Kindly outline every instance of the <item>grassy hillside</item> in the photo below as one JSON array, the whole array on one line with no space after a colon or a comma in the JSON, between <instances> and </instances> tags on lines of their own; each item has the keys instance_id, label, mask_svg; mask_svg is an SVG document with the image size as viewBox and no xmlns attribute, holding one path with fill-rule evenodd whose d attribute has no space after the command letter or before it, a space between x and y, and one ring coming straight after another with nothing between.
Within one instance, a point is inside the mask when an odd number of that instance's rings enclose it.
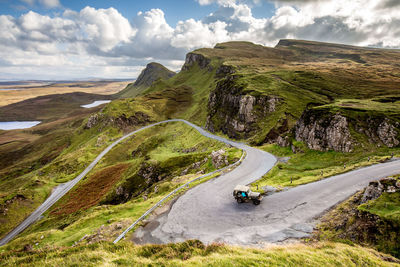
<instances>
[{"instance_id":1,"label":"grassy hillside","mask_svg":"<svg viewBox=\"0 0 400 267\"><path fill-rule=\"evenodd\" d=\"M46 236L42 244L72 244L77 241L84 235L94 232L102 225L109 225L121 221L130 222L138 217L156 201L187 180L220 167L215 165L210 156L211 152L224 148L229 164L240 158L240 151L234 148L227 148L221 143L204 137L184 123L172 123L164 125L156 126L139 133L116 147L104 157L91 173L53 207L40 222L27 230L23 235L22 240L36 240L38 233ZM0 208L4 215L0 229L2 235L9 231L47 197L52 187L72 179L78 174L109 144L124 133L132 130L152 121L161 120L153 112L141 113L146 106L137 105L130 107L131 100L119 100L112 103L93 116L99 119L88 129L88 118L67 137L67 144L50 163L26 174L1 180L2 186ZM12 246L21 243L17 240ZM47 148L54 143L50 142Z\"/></svg>"},{"instance_id":2,"label":"grassy hillside","mask_svg":"<svg viewBox=\"0 0 400 267\"><path fill-rule=\"evenodd\" d=\"M123 242L116 245L108 243L102 243L86 246L80 246L72 248L51 248L44 250L36 250L28 252L10 252L0 253L1 266L77 266L145 266L235 266L331 266L399 266L399 261L393 258L370 249L342 244L325 242L308 245L296 245L278 246L265 249L238 248L217 244L205 245L198 241L188 241L183 243L163 245L156 245L136 246L130 243Z\"/></svg>"},{"instance_id":3,"label":"grassy hillside","mask_svg":"<svg viewBox=\"0 0 400 267\"><path fill-rule=\"evenodd\" d=\"M273 144L267 144L258 148L271 153L280 159L278 163L265 175L259 180L253 183L252 186L262 188L267 185L280 188L296 186L316 181L356 169L387 161L392 159L392 154L394 158L400 158L400 148L374 147L372 144L367 152L360 148L353 152L345 153L333 151L322 152L309 149L303 142L293 142L294 153L291 147L283 147Z\"/></svg>"}]
</instances>

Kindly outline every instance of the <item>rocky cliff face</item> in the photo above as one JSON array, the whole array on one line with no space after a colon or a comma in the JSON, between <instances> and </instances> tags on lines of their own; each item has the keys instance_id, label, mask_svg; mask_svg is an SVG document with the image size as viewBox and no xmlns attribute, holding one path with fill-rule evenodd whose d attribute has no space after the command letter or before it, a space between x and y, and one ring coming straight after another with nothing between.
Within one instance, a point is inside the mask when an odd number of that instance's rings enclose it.
<instances>
[{"instance_id":1,"label":"rocky cliff face","mask_svg":"<svg viewBox=\"0 0 400 267\"><path fill-rule=\"evenodd\" d=\"M374 143L378 145L384 145L388 147L395 147L400 144L399 137L399 133L398 128L400 127L400 123L392 121L387 118L368 118L366 121L366 125L355 125L356 131L367 136L370 143Z\"/></svg>"},{"instance_id":2,"label":"rocky cliff face","mask_svg":"<svg viewBox=\"0 0 400 267\"><path fill-rule=\"evenodd\" d=\"M309 148L321 151L332 150L343 152L349 152L353 150L357 142L350 132L350 125L359 133L365 135L368 139L369 143L375 144L379 146L384 145L388 147L395 147L400 144L399 137L399 123L383 117L370 117L361 119L361 117L357 119L348 117L344 115L340 114L323 113L323 111L310 110L306 110L296 124L294 131L296 140L305 142Z\"/></svg>"},{"instance_id":3,"label":"rocky cliff face","mask_svg":"<svg viewBox=\"0 0 400 267\"><path fill-rule=\"evenodd\" d=\"M207 67L209 67L209 70L213 69L209 65L211 61L211 60L207 58L201 54L197 54L193 52L192 53L188 53L186 56L185 62L182 68L182 71L187 70L195 64L198 64L201 69L203 69Z\"/></svg>"},{"instance_id":4,"label":"rocky cliff face","mask_svg":"<svg viewBox=\"0 0 400 267\"><path fill-rule=\"evenodd\" d=\"M115 117L107 117L102 114L97 113L90 116L85 126L84 127L85 129L89 129L94 127L100 124L104 126L110 125L110 124L120 128L123 129L132 126L143 125L150 122L151 121L150 117L146 114L142 112L137 112L133 114L134 115L128 117L124 114L114 118Z\"/></svg>"},{"instance_id":5,"label":"rocky cliff face","mask_svg":"<svg viewBox=\"0 0 400 267\"><path fill-rule=\"evenodd\" d=\"M257 129L256 121L264 117L269 113L274 112L280 99L274 96L253 96L242 92L244 88L235 83L235 76L229 76L219 82L218 81L216 88L211 93L209 97L208 108L208 115L206 124L206 128L211 131L218 131L220 130L232 138L248 137L251 133Z\"/></svg>"},{"instance_id":6,"label":"rocky cliff face","mask_svg":"<svg viewBox=\"0 0 400 267\"><path fill-rule=\"evenodd\" d=\"M295 136L296 140L305 142L310 149L318 150L321 151L332 150L344 152L350 152L353 148L353 142L349 129L349 124L347 118L339 114L334 114L327 116L319 116L322 114L309 111L305 111L295 126Z\"/></svg>"}]
</instances>

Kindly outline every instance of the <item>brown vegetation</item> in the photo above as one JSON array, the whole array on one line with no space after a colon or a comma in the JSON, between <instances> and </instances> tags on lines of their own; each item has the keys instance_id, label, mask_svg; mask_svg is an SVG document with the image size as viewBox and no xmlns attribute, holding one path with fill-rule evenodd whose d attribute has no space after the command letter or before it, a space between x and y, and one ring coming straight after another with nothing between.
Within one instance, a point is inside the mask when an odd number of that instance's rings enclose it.
<instances>
[{"instance_id":1,"label":"brown vegetation","mask_svg":"<svg viewBox=\"0 0 400 267\"><path fill-rule=\"evenodd\" d=\"M65 200L60 204L51 212L52 214L63 215L70 214L80 210L85 210L99 203L101 199L105 194L109 192L113 185L119 180L121 176L124 172L129 166L129 164L119 164L101 170L90 176L87 181L82 184L74 190L68 193L64 198Z\"/></svg>"}]
</instances>

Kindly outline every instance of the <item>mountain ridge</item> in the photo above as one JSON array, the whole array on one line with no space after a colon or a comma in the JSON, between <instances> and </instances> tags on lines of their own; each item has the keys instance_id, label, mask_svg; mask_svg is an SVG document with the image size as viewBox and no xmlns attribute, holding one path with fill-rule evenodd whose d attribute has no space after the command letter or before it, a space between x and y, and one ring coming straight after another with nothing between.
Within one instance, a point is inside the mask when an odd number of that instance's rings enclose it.
<instances>
[{"instance_id":1,"label":"mountain ridge","mask_svg":"<svg viewBox=\"0 0 400 267\"><path fill-rule=\"evenodd\" d=\"M138 77L134 83L128 84L126 88L116 94L118 98L134 97L140 94L144 90L150 86L154 82L160 79L168 79L176 75L176 73L168 69L160 63L152 62L147 64L145 68L143 69Z\"/></svg>"}]
</instances>

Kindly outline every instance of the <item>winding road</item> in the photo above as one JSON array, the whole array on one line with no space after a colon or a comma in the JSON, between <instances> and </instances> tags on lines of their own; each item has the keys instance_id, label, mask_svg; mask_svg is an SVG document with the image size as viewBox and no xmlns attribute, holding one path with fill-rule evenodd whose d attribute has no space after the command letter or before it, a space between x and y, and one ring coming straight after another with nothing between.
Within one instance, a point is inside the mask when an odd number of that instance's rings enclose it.
<instances>
[{"instance_id":1,"label":"winding road","mask_svg":"<svg viewBox=\"0 0 400 267\"><path fill-rule=\"evenodd\" d=\"M234 200L232 194L233 188L238 184L248 184L260 178L274 166L276 160L273 155L255 148L214 135L187 121L179 119L173 119L152 124L123 136L108 147L78 176L74 180L59 186L45 202L16 228L0 241L0 245L4 245L35 221L58 200L64 195L90 171L100 160L107 153L116 145L125 139L140 131L159 124L177 121L183 122L197 130L203 135L245 150L247 155L239 167L228 173L192 188L179 198L175 202L170 209L153 220L144 227L136 230L133 238L136 243L164 243L182 241L188 239L198 239L206 243L215 242L224 242L232 244L247 245L280 242L290 239L308 236L314 228L315 218L331 207L344 200L367 185L370 181L396 174L400 172L400 161L394 161L375 165L297 187L265 197L260 206L255 206L250 203L238 205Z\"/></svg>"},{"instance_id":2,"label":"winding road","mask_svg":"<svg viewBox=\"0 0 400 267\"><path fill-rule=\"evenodd\" d=\"M177 242L189 239L198 239L206 243L215 242L221 242L239 245L261 245L267 243L276 243L285 241L289 239L309 236L312 231L318 217L328 209L349 197L366 186L370 181L400 173L400 164L399 160L371 166L328 178L320 181L300 186L265 197L258 207L250 203L238 204L234 201L232 194L233 189L236 184L250 182L258 178L250 169L256 168L258 174L264 164L269 167L271 163L269 155L246 149L248 156L236 169L209 182L201 184L188 191L175 202L169 211L157 217L145 227L135 231L133 241L140 244Z\"/></svg>"},{"instance_id":3,"label":"winding road","mask_svg":"<svg viewBox=\"0 0 400 267\"><path fill-rule=\"evenodd\" d=\"M184 122L189 125L205 132L204 130L199 127L194 125L191 123L184 120L178 119L171 119L151 124L129 133L123 136L114 142L102 151L88 167L74 179L66 183L59 185L52 193L49 198L47 198L43 204L42 204L18 226L8 233L5 237L0 240L0 247L6 244L27 228L29 226L36 221L41 218L42 214L48 210L52 206L78 183L81 179L85 177L106 154L115 146L119 143L137 133L144 130L157 125L170 122L174 122L179 121Z\"/></svg>"}]
</instances>

